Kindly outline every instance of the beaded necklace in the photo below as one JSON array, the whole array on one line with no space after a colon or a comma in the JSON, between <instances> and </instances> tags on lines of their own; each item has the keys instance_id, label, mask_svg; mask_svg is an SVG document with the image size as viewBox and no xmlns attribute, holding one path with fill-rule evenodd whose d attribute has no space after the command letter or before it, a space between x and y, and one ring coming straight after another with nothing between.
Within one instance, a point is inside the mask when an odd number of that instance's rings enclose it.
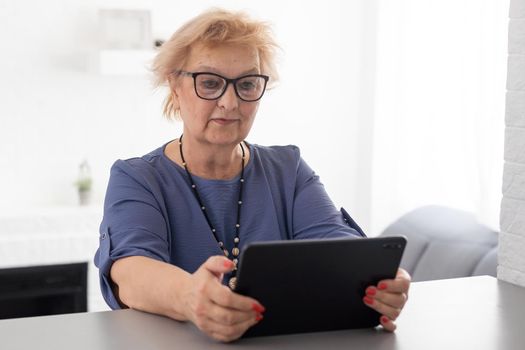
<instances>
[{"instance_id":1,"label":"beaded necklace","mask_svg":"<svg viewBox=\"0 0 525 350\"><path fill-rule=\"evenodd\" d=\"M240 218L242 202L245 162L245 151L241 141L240 145L242 153L241 164L241 173L239 181L239 191L237 205L237 216L235 228L234 245L231 251L232 259L234 265L234 269L231 274L228 284L231 289L234 290L236 285L236 274L239 258L240 251L239 246L240 239L239 235L240 225ZM181 135L179 139L179 146L182 163L190 181L193 192L198 202L211 231L220 248L227 258L230 254L224 244L218 237L216 228L212 224L207 212L207 209L204 205L198 192L197 187L190 172L189 171L183 154L182 143L183 135Z\"/></svg>"}]
</instances>

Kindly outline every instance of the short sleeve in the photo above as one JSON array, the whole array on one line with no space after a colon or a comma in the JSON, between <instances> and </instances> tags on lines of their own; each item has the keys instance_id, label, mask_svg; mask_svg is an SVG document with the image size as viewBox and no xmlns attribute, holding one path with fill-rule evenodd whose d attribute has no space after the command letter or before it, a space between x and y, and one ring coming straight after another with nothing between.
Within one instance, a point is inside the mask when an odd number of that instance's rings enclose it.
<instances>
[{"instance_id":1,"label":"short sleeve","mask_svg":"<svg viewBox=\"0 0 525 350\"><path fill-rule=\"evenodd\" d=\"M148 174L141 169L135 167L127 161L118 160L112 167L104 205L104 216L100 228L99 247L95 255L95 264L99 269L101 291L108 305L113 309L120 308L117 298L113 295L110 271L113 262L121 258L132 256L144 256L169 263L169 239L168 228L162 206L159 201L161 194Z\"/></svg>"},{"instance_id":2,"label":"short sleeve","mask_svg":"<svg viewBox=\"0 0 525 350\"><path fill-rule=\"evenodd\" d=\"M361 237L361 235L346 222L340 211L336 209L319 178L303 159L299 158L297 169L297 177L294 195L293 214L293 239L300 239L329 238L343 237L347 236L352 237Z\"/></svg>"}]
</instances>

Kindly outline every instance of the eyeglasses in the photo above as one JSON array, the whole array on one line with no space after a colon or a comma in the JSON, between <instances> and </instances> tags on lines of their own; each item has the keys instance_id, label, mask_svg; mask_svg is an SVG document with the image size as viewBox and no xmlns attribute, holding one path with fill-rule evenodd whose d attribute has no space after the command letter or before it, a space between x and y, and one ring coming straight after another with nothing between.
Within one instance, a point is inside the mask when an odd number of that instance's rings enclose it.
<instances>
[{"instance_id":1,"label":"eyeglasses","mask_svg":"<svg viewBox=\"0 0 525 350\"><path fill-rule=\"evenodd\" d=\"M255 74L250 74L233 79L229 79L217 74L209 72L198 72L176 71L179 74L192 77L194 81L194 88L197 95L199 97L206 100L216 100L223 96L230 82L234 87L235 93L242 101L251 102L257 101L263 97L269 77L265 75Z\"/></svg>"}]
</instances>

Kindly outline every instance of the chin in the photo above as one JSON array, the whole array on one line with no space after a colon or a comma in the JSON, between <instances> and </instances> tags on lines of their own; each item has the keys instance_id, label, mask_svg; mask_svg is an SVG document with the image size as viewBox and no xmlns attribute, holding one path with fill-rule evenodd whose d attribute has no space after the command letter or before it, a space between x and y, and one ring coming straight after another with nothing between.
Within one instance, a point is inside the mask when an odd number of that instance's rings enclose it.
<instances>
[{"instance_id":1,"label":"chin","mask_svg":"<svg viewBox=\"0 0 525 350\"><path fill-rule=\"evenodd\" d=\"M207 140L213 144L224 145L239 143L244 140L248 136L248 132L243 131L239 130L233 130L214 130L208 135Z\"/></svg>"},{"instance_id":2,"label":"chin","mask_svg":"<svg viewBox=\"0 0 525 350\"><path fill-rule=\"evenodd\" d=\"M215 145L227 146L228 145L235 144L239 143L245 139L240 134L236 134L236 135L231 134L229 135L215 135L208 139L209 142Z\"/></svg>"}]
</instances>

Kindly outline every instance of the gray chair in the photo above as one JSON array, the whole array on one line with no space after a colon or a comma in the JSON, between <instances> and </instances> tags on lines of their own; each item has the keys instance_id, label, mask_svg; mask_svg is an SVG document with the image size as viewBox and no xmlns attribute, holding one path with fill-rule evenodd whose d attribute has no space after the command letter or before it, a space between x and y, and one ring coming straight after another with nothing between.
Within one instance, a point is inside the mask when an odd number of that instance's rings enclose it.
<instances>
[{"instance_id":1,"label":"gray chair","mask_svg":"<svg viewBox=\"0 0 525 350\"><path fill-rule=\"evenodd\" d=\"M403 235L407 237L408 243L401 264L412 276L413 281L420 281L481 275L487 275L496 276L498 233L479 223L472 214L455 209L439 206L426 206L414 210L404 215L387 227L380 236Z\"/></svg>"}]
</instances>

